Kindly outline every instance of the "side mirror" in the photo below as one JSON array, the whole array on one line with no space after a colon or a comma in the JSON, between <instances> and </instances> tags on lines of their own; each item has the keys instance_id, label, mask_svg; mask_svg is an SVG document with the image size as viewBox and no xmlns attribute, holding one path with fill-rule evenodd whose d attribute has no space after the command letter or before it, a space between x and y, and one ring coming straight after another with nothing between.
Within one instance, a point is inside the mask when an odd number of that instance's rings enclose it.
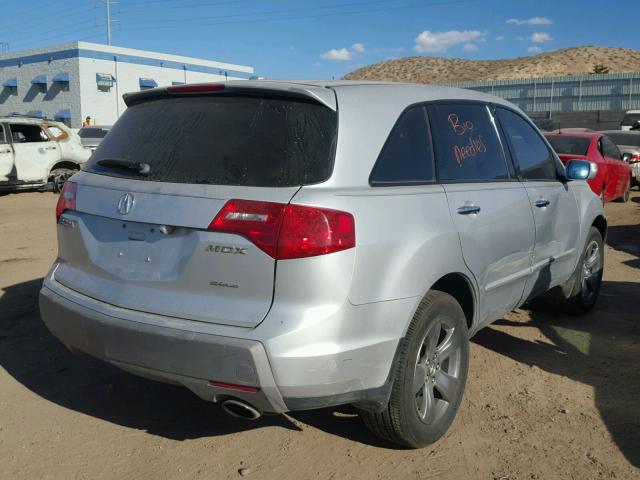
<instances>
[{"instance_id":1,"label":"side mirror","mask_svg":"<svg viewBox=\"0 0 640 480\"><path fill-rule=\"evenodd\" d=\"M591 180L598 174L598 167L596 163L583 160L570 160L565 164L566 178L569 180Z\"/></svg>"},{"instance_id":2,"label":"side mirror","mask_svg":"<svg viewBox=\"0 0 640 480\"><path fill-rule=\"evenodd\" d=\"M628 152L624 152L622 155L622 160L626 162L627 163L631 163L632 155L632 154Z\"/></svg>"}]
</instances>

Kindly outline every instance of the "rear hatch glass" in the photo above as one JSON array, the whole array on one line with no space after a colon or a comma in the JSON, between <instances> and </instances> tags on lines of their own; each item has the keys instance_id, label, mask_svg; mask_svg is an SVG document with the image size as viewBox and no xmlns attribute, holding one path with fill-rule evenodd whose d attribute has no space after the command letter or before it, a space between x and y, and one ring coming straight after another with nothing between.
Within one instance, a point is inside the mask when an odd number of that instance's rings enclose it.
<instances>
[{"instance_id":1,"label":"rear hatch glass","mask_svg":"<svg viewBox=\"0 0 640 480\"><path fill-rule=\"evenodd\" d=\"M640 113L627 113L623 118L622 123L621 121L621 126L632 126L636 121L640 121Z\"/></svg>"},{"instance_id":2,"label":"rear hatch glass","mask_svg":"<svg viewBox=\"0 0 640 480\"><path fill-rule=\"evenodd\" d=\"M607 132L606 134L616 145L621 146L631 146L640 148L640 132Z\"/></svg>"},{"instance_id":3,"label":"rear hatch glass","mask_svg":"<svg viewBox=\"0 0 640 480\"><path fill-rule=\"evenodd\" d=\"M556 152L560 155L577 155L582 156L586 155L591 141L591 138L579 137L575 137L563 135L554 136L550 135L546 137Z\"/></svg>"},{"instance_id":4,"label":"rear hatch glass","mask_svg":"<svg viewBox=\"0 0 640 480\"><path fill-rule=\"evenodd\" d=\"M282 187L318 183L327 180L332 170L337 121L335 112L317 103L294 101L288 99L222 96L160 99L140 104L127 110L95 152L86 168L88 172L160 182L226 185ZM115 160L147 163L151 169L149 174L141 175L132 170L116 169L100 166L101 160Z\"/></svg>"},{"instance_id":5,"label":"rear hatch glass","mask_svg":"<svg viewBox=\"0 0 640 480\"><path fill-rule=\"evenodd\" d=\"M85 139L100 139L104 138L109 131L108 129L96 127L86 127L79 130L78 133L79 137Z\"/></svg>"}]
</instances>

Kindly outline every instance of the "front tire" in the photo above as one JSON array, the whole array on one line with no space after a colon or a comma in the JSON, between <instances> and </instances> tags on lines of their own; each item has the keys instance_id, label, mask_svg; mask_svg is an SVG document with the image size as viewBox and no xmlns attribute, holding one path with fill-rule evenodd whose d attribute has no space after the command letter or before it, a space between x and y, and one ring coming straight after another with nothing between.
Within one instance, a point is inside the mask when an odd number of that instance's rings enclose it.
<instances>
[{"instance_id":1,"label":"front tire","mask_svg":"<svg viewBox=\"0 0 640 480\"><path fill-rule=\"evenodd\" d=\"M581 315L590 311L594 306L598 298L601 286L604 264L604 246L602 236L597 228L591 227L590 231L575 271L572 277L574 284L572 291L566 302L569 312L577 315Z\"/></svg>"},{"instance_id":2,"label":"front tire","mask_svg":"<svg viewBox=\"0 0 640 480\"><path fill-rule=\"evenodd\" d=\"M424 298L418 308L401 344L391 396L387 406L381 413L361 410L360 414L365 424L376 436L397 444L413 448L419 448L435 442L445 434L455 417L462 399L468 371L469 353L469 343L466 319L461 307L451 295L437 291L431 291Z\"/></svg>"}]
</instances>

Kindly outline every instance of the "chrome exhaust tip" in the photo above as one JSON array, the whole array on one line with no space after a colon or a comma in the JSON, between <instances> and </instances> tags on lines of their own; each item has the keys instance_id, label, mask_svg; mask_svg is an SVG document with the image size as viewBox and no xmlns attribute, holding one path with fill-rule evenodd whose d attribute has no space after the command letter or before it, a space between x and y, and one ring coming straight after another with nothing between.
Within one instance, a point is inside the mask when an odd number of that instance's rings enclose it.
<instances>
[{"instance_id":1,"label":"chrome exhaust tip","mask_svg":"<svg viewBox=\"0 0 640 480\"><path fill-rule=\"evenodd\" d=\"M243 419L248 420L255 420L261 417L262 413L247 403L238 400L230 399L222 402L222 407L225 412L230 415L234 417Z\"/></svg>"}]
</instances>

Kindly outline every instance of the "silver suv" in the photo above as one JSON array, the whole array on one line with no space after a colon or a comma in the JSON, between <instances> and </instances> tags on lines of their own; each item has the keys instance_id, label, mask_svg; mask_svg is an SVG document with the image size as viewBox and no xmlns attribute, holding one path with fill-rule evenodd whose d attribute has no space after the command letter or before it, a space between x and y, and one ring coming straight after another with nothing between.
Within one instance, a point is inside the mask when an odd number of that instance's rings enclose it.
<instances>
[{"instance_id":1,"label":"silver suv","mask_svg":"<svg viewBox=\"0 0 640 480\"><path fill-rule=\"evenodd\" d=\"M84 168L66 184L57 207L59 254L39 294L42 316L51 331L71 350L88 353L141 376L184 385L205 400L218 402L232 415L254 419L262 415L354 403L375 435L415 448L436 441L449 427L461 402L468 369L470 336L514 308L548 291L577 313L592 309L600 290L606 222L601 204L584 181L596 173L590 162L570 161L565 168L536 128L514 105L495 97L458 89L412 85L338 82L308 83L240 81L223 84L180 85L125 95L128 108Z\"/></svg>"}]
</instances>

